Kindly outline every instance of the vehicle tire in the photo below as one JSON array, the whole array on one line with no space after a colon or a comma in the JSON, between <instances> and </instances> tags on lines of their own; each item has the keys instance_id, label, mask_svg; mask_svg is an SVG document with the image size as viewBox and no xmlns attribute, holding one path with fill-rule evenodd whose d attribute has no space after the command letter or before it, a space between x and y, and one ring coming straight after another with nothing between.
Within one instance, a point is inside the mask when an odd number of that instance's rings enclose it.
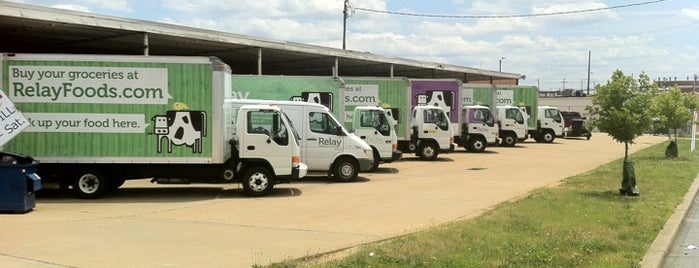
<instances>
[{"instance_id":1,"label":"vehicle tire","mask_svg":"<svg viewBox=\"0 0 699 268\"><path fill-rule=\"evenodd\" d=\"M260 166L256 166L248 169L245 173L241 179L243 190L246 195L255 197L259 196L263 196L269 194L272 190L274 186L274 178L271 172L267 168Z\"/></svg>"},{"instance_id":2,"label":"vehicle tire","mask_svg":"<svg viewBox=\"0 0 699 268\"><path fill-rule=\"evenodd\" d=\"M418 149L419 157L423 160L432 161L436 159L439 153L439 149L438 148L434 143L430 142L428 142L421 144Z\"/></svg>"},{"instance_id":3,"label":"vehicle tire","mask_svg":"<svg viewBox=\"0 0 699 268\"><path fill-rule=\"evenodd\" d=\"M541 143L542 141L541 134L536 134L532 135L532 138L536 141L534 142Z\"/></svg>"},{"instance_id":4,"label":"vehicle tire","mask_svg":"<svg viewBox=\"0 0 699 268\"><path fill-rule=\"evenodd\" d=\"M378 152L375 148L372 148L373 152L373 154L374 162L370 168L370 171L376 171L378 168L381 160L380 156Z\"/></svg>"},{"instance_id":5,"label":"vehicle tire","mask_svg":"<svg viewBox=\"0 0 699 268\"><path fill-rule=\"evenodd\" d=\"M511 147L515 146L518 140L514 133L508 132L506 133L504 133L502 139L501 144L502 146Z\"/></svg>"},{"instance_id":6,"label":"vehicle tire","mask_svg":"<svg viewBox=\"0 0 699 268\"><path fill-rule=\"evenodd\" d=\"M110 187L107 178L99 172L92 170L85 170L77 174L72 184L73 190L74 195L79 198L86 199L95 199L101 197L104 193L108 191Z\"/></svg>"},{"instance_id":7,"label":"vehicle tire","mask_svg":"<svg viewBox=\"0 0 699 268\"><path fill-rule=\"evenodd\" d=\"M467 150L473 152L479 153L484 151L487 145L485 139L482 137L475 137L469 141L467 145L468 146Z\"/></svg>"},{"instance_id":8,"label":"vehicle tire","mask_svg":"<svg viewBox=\"0 0 699 268\"><path fill-rule=\"evenodd\" d=\"M554 131L548 130L546 131L544 131L541 138L542 142L547 143L551 143L555 140L555 136L553 132Z\"/></svg>"},{"instance_id":9,"label":"vehicle tire","mask_svg":"<svg viewBox=\"0 0 699 268\"><path fill-rule=\"evenodd\" d=\"M358 169L358 165L354 159L347 157L342 157L337 159L333 165L333 176L339 181L345 182L355 180L358 175L359 171Z\"/></svg>"}]
</instances>

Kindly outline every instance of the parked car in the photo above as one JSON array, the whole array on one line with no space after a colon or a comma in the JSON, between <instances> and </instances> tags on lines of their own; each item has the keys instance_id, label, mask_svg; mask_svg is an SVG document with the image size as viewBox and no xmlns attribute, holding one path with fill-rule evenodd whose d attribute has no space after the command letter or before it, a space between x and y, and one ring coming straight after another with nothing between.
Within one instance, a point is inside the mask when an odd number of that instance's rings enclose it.
<instances>
[{"instance_id":1,"label":"parked car","mask_svg":"<svg viewBox=\"0 0 699 268\"><path fill-rule=\"evenodd\" d=\"M581 116L580 112L572 111L561 111L561 114L564 120L564 130L566 133L566 137L585 137L588 141L591 137L591 132L585 128L585 122L586 118Z\"/></svg>"}]
</instances>

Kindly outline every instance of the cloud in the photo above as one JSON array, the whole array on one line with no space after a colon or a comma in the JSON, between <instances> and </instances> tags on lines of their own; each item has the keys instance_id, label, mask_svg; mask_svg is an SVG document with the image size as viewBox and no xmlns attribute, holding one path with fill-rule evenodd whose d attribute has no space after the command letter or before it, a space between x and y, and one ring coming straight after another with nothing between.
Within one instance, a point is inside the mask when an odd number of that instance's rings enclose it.
<instances>
[{"instance_id":1,"label":"cloud","mask_svg":"<svg viewBox=\"0 0 699 268\"><path fill-rule=\"evenodd\" d=\"M681 10L680 14L681 14L686 17L693 20L699 20L699 7L694 7L692 8L685 8Z\"/></svg>"},{"instance_id":2,"label":"cloud","mask_svg":"<svg viewBox=\"0 0 699 268\"><path fill-rule=\"evenodd\" d=\"M67 4L59 4L51 6L53 8L63 9L76 11L85 12L91 12L88 7L84 6Z\"/></svg>"},{"instance_id":3,"label":"cloud","mask_svg":"<svg viewBox=\"0 0 699 268\"><path fill-rule=\"evenodd\" d=\"M609 9L604 10L592 11L586 12L555 15L547 15L545 18L550 21L557 21L558 23L575 24L585 24L618 19L618 15ZM567 3L555 4L547 6L536 5L532 7L534 14L549 14L562 13L586 10L601 9L609 7L606 4L593 2L581 3L572 2L574 3Z\"/></svg>"}]
</instances>

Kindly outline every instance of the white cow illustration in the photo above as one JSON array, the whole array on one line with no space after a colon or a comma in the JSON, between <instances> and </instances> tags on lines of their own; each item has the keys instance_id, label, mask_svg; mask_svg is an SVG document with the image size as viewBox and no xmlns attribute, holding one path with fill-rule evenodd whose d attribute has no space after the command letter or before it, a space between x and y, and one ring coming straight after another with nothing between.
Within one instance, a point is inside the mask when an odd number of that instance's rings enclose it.
<instances>
[{"instance_id":1,"label":"white cow illustration","mask_svg":"<svg viewBox=\"0 0 699 268\"><path fill-rule=\"evenodd\" d=\"M202 153L202 138L207 136L206 130L207 128L206 113L203 111L187 111L171 110L166 112L166 115L158 115L153 117L154 125L154 132L157 136L157 152L162 153L162 140L167 138L168 144L168 153L172 153L172 145L178 146L185 145L192 148L194 153Z\"/></svg>"}]
</instances>

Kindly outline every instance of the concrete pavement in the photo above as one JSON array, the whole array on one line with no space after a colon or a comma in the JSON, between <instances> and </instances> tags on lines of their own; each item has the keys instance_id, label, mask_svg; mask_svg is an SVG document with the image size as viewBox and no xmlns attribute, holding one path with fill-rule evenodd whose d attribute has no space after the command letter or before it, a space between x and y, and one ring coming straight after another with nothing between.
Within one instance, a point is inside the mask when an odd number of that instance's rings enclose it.
<instances>
[{"instance_id":1,"label":"concrete pavement","mask_svg":"<svg viewBox=\"0 0 699 268\"><path fill-rule=\"evenodd\" d=\"M409 233L453 220L473 217L502 202L520 198L532 190L554 184L569 176L581 173L623 156L623 145L615 142L605 134L595 133L591 140L559 139L553 144L523 143L514 148L490 148L483 154L459 152L441 155L436 162L424 162L406 154L406 160L381 166L376 173L361 173L358 182L339 183L323 178L308 178L289 184L278 185L271 196L259 198L244 197L238 185L150 185L147 180L130 181L112 195L98 200L78 200L63 196L56 190L41 190L35 211L20 215L0 214L0 263L4 267L186 267L197 266L220 267L245 267L340 250ZM642 136L629 148L632 152L663 141L666 137Z\"/></svg>"}]
</instances>

